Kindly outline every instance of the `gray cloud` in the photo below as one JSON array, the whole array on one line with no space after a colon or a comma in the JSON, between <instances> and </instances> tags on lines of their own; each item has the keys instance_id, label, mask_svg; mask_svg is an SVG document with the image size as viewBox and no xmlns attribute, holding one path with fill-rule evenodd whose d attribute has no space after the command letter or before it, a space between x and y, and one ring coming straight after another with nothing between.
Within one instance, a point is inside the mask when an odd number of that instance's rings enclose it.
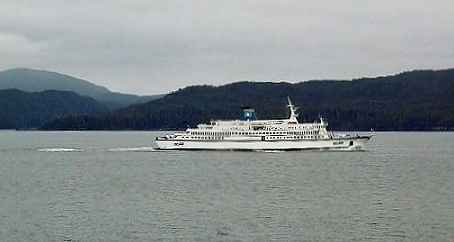
<instances>
[{"instance_id":1,"label":"gray cloud","mask_svg":"<svg viewBox=\"0 0 454 242\"><path fill-rule=\"evenodd\" d=\"M454 2L450 0L393 0L372 1L345 0L341 1L245 0L216 1L200 0L174 0L158 1L140 0L94 1L82 0L76 1L56 0L30 1L4 0L0 3L0 68L5 69L15 67L29 67L53 70L85 78L118 91L148 94L167 92L187 85L204 83L216 85L239 80L283 80L298 81L317 78L349 78L379 75L420 68L441 68L454 67L454 29Z\"/></svg>"}]
</instances>

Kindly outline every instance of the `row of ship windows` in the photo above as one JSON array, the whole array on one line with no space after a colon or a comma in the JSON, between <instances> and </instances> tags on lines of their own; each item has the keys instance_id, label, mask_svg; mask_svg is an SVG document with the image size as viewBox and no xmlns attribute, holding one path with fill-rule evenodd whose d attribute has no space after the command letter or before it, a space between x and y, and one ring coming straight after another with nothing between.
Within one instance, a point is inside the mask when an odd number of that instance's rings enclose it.
<instances>
[{"instance_id":1,"label":"row of ship windows","mask_svg":"<svg viewBox=\"0 0 454 242\"><path fill-rule=\"evenodd\" d=\"M314 139L314 137L316 138L320 138L320 136L315 136L309 135L311 136L301 136L285 137L273 136L269 137L269 139L274 140L291 139Z\"/></svg>"},{"instance_id":2,"label":"row of ship windows","mask_svg":"<svg viewBox=\"0 0 454 242\"><path fill-rule=\"evenodd\" d=\"M307 136L290 136L292 137L284 136L271 136L266 139L272 140L276 140L293 139L309 139L320 138L320 136L316 136L311 135ZM186 139L190 139L207 140L220 140L224 138L225 137L206 136L182 136L178 138Z\"/></svg>"},{"instance_id":3,"label":"row of ship windows","mask_svg":"<svg viewBox=\"0 0 454 242\"><path fill-rule=\"evenodd\" d=\"M303 129L319 129L323 127L320 125L316 125L314 126L302 126L302 130ZM265 130L282 130L285 128L277 127L269 127L265 128ZM297 130L301 129L301 127L294 127L291 126L287 128L293 130Z\"/></svg>"},{"instance_id":4,"label":"row of ship windows","mask_svg":"<svg viewBox=\"0 0 454 242\"><path fill-rule=\"evenodd\" d=\"M216 136L182 136L177 138L187 139L191 139L206 140L219 140L223 138L224 137Z\"/></svg>"},{"instance_id":5,"label":"row of ship windows","mask_svg":"<svg viewBox=\"0 0 454 242\"><path fill-rule=\"evenodd\" d=\"M303 126L303 129L313 129L311 128L319 129L323 126L319 125L315 125L317 126L312 126L306 127L308 126ZM292 130L299 129L301 128L297 127L290 127L292 126L288 127L288 129L294 129Z\"/></svg>"},{"instance_id":6,"label":"row of ship windows","mask_svg":"<svg viewBox=\"0 0 454 242\"><path fill-rule=\"evenodd\" d=\"M269 131L271 132L192 132L189 134L194 135L202 135L221 136L240 135L288 135L286 134L295 135L313 135L318 134L318 131L307 131L289 132Z\"/></svg>"}]
</instances>

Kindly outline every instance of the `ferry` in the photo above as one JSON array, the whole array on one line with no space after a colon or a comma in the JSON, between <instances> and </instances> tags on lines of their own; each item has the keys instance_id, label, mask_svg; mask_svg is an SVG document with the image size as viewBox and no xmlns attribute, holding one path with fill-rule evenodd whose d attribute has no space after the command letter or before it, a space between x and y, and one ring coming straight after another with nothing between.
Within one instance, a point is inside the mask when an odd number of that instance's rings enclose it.
<instances>
[{"instance_id":1,"label":"ferry","mask_svg":"<svg viewBox=\"0 0 454 242\"><path fill-rule=\"evenodd\" d=\"M298 119L297 109L288 97L288 106L290 113L289 118L285 119L261 120L257 120L255 110L249 107L244 107L240 119L236 120L220 120L212 121L207 124L200 124L195 128L189 128L182 132L178 132L160 137L156 138L157 149L166 150L278 150L339 150L352 151L363 150L368 141L372 138L372 134L363 135L341 134L336 134L327 130L328 124L322 117L315 121L310 123L298 123Z\"/></svg>"}]
</instances>

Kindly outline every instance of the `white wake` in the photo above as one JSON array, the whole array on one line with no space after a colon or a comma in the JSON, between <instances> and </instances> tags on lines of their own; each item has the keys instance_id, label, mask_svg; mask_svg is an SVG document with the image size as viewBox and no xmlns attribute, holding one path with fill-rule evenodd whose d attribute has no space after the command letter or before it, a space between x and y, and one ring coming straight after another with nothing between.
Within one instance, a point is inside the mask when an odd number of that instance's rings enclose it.
<instances>
[{"instance_id":1,"label":"white wake","mask_svg":"<svg viewBox=\"0 0 454 242\"><path fill-rule=\"evenodd\" d=\"M41 148L37 150L40 152L83 152L83 149L75 148L65 148L58 147L54 148Z\"/></svg>"}]
</instances>

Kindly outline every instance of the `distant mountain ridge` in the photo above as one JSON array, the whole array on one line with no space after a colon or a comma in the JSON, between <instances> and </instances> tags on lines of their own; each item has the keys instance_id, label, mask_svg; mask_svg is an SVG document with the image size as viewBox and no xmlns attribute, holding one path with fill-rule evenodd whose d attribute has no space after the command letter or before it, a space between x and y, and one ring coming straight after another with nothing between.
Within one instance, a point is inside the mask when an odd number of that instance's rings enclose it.
<instances>
[{"instance_id":1,"label":"distant mountain ridge","mask_svg":"<svg viewBox=\"0 0 454 242\"><path fill-rule=\"evenodd\" d=\"M104 113L108 111L107 107L101 104L92 98L81 96L73 92L65 91L57 91L27 92L15 89L8 89L4 90L0 90L0 129L31 129L40 127L45 123L59 117L63 117L67 115Z\"/></svg>"},{"instance_id":2,"label":"distant mountain ridge","mask_svg":"<svg viewBox=\"0 0 454 242\"><path fill-rule=\"evenodd\" d=\"M110 129L126 129L149 130L181 129L214 119L238 119L241 106L250 106L256 108L258 117L263 119L287 116L286 101L287 96L291 96L295 104L302 107L301 121L312 121L322 114L329 122L332 129L341 130L454 130L454 68L446 70L421 70L406 72L395 75L372 78L364 78L347 81L326 80L322 81L310 81L293 84L284 82L279 83L263 82L239 82L217 87L204 85L187 87L171 93L160 99L143 104L138 104L106 114L98 115L73 115L45 124L44 129L91 129L95 130Z\"/></svg>"},{"instance_id":3,"label":"distant mountain ridge","mask_svg":"<svg viewBox=\"0 0 454 242\"><path fill-rule=\"evenodd\" d=\"M3 71L0 72L0 89L17 89L28 92L39 92L49 90L71 91L77 93L82 96L86 96L91 97L103 103L113 109L127 106L136 103L149 101L160 97L163 95L147 96L142 96L112 92L106 88L92 83L88 81L63 74L48 71L23 68L16 68Z\"/></svg>"}]
</instances>

